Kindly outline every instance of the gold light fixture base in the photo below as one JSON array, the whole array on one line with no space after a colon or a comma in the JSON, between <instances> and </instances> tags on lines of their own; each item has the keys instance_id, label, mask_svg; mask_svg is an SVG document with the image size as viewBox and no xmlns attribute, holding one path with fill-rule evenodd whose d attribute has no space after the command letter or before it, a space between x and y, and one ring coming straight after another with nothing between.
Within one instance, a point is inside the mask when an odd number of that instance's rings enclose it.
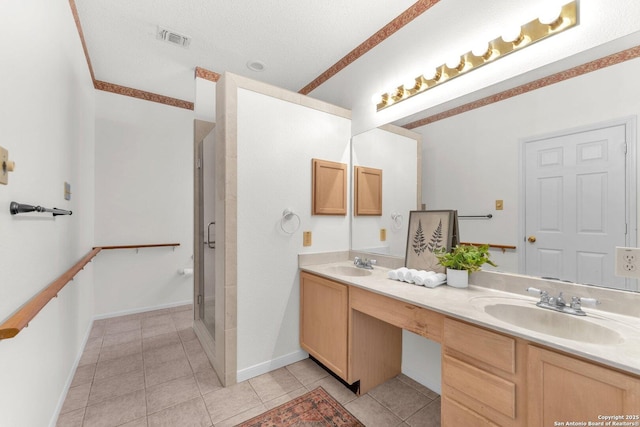
<instances>
[{"instance_id":1,"label":"gold light fixture base","mask_svg":"<svg viewBox=\"0 0 640 427\"><path fill-rule=\"evenodd\" d=\"M433 77L420 76L415 78L415 85L411 87L399 86L391 92L381 95L381 100L376 107L378 112L382 110L412 97L470 71L501 58L511 53L522 49L534 43L564 31L577 25L577 0L575 0L562 6L560 13L557 19L547 24L543 23L537 18L521 26L519 36L513 41L505 41L501 36L489 42L487 50L482 55L475 55L471 50L462 56L458 67L451 68L444 64L436 68L436 72Z\"/></svg>"}]
</instances>

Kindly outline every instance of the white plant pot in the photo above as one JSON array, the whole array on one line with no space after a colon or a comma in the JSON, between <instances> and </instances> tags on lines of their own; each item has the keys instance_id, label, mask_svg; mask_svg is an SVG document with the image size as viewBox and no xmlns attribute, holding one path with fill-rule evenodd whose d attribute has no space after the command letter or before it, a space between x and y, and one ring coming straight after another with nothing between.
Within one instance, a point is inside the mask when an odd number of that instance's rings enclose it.
<instances>
[{"instance_id":1,"label":"white plant pot","mask_svg":"<svg viewBox=\"0 0 640 427\"><path fill-rule=\"evenodd\" d=\"M446 272L447 278L447 285L458 288L464 288L468 287L468 282L469 274L467 270L456 270L447 268Z\"/></svg>"}]
</instances>

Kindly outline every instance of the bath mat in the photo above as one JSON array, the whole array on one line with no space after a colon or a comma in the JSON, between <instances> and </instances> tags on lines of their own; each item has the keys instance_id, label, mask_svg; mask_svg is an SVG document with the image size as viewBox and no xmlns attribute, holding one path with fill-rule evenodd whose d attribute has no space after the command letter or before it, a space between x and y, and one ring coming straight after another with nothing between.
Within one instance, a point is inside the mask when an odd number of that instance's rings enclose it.
<instances>
[{"instance_id":1,"label":"bath mat","mask_svg":"<svg viewBox=\"0 0 640 427\"><path fill-rule=\"evenodd\" d=\"M359 421L320 386L312 391L270 410L239 425L237 427L334 427L364 427L364 424Z\"/></svg>"}]
</instances>

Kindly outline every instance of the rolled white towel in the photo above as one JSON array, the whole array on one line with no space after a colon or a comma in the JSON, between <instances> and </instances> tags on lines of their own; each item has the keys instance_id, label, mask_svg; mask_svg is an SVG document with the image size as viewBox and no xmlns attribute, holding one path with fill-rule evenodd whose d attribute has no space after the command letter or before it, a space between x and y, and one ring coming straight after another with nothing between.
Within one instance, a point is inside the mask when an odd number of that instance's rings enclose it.
<instances>
[{"instance_id":1,"label":"rolled white towel","mask_svg":"<svg viewBox=\"0 0 640 427\"><path fill-rule=\"evenodd\" d=\"M413 276L413 280L416 285L420 285L422 286L424 285L427 278L432 276L436 274L436 273L432 271L428 271L420 270L418 273Z\"/></svg>"},{"instance_id":2,"label":"rolled white towel","mask_svg":"<svg viewBox=\"0 0 640 427\"><path fill-rule=\"evenodd\" d=\"M445 283L446 281L446 274L442 273L436 273L436 274L429 276L425 281L424 286L432 288L440 285Z\"/></svg>"},{"instance_id":3,"label":"rolled white towel","mask_svg":"<svg viewBox=\"0 0 640 427\"><path fill-rule=\"evenodd\" d=\"M393 269L395 270L390 270L388 273L388 278L392 279L393 280L399 280L398 275L398 270L400 269Z\"/></svg>"},{"instance_id":4,"label":"rolled white towel","mask_svg":"<svg viewBox=\"0 0 640 427\"><path fill-rule=\"evenodd\" d=\"M418 272L418 270L414 269L409 269L404 275L404 281L408 283L413 284L414 282L414 274L415 276Z\"/></svg>"},{"instance_id":5,"label":"rolled white towel","mask_svg":"<svg viewBox=\"0 0 640 427\"><path fill-rule=\"evenodd\" d=\"M406 274L409 270L409 269L405 267L402 267L396 270L397 275L397 279L395 280L404 281L405 279L405 272Z\"/></svg>"}]
</instances>

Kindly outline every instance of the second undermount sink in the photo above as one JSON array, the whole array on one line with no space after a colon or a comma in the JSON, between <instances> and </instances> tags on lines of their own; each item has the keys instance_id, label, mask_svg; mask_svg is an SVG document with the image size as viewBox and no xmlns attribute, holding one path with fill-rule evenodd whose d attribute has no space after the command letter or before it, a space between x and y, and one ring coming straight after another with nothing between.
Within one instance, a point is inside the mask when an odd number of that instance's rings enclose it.
<instances>
[{"instance_id":1,"label":"second undermount sink","mask_svg":"<svg viewBox=\"0 0 640 427\"><path fill-rule=\"evenodd\" d=\"M590 321L585 318L557 312L538 307L533 304L527 304L520 301L516 303L508 302L497 302L491 298L475 305L487 314L500 321L522 328L560 338L592 344L607 345L620 344L625 340L617 331Z\"/></svg>"},{"instance_id":2,"label":"second undermount sink","mask_svg":"<svg viewBox=\"0 0 640 427\"><path fill-rule=\"evenodd\" d=\"M327 273L332 274L344 276L356 277L363 276L367 276L372 274L371 270L367 270L362 268L360 268L353 266L333 266L326 269Z\"/></svg>"}]
</instances>

